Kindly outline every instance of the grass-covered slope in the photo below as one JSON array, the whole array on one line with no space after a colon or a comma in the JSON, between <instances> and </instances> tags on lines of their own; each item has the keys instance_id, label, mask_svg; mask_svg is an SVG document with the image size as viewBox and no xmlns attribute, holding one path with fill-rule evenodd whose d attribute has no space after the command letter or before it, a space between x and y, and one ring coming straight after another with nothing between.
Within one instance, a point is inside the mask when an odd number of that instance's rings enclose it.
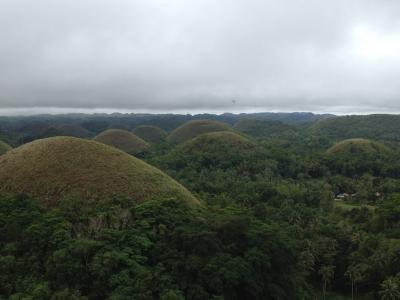
<instances>
[{"instance_id":1,"label":"grass-covered slope","mask_svg":"<svg viewBox=\"0 0 400 300\"><path fill-rule=\"evenodd\" d=\"M233 126L233 129L238 131L249 135L255 137L261 137L265 138L272 137L276 137L292 135L296 133L297 129L295 126L290 125L277 121L262 120L250 119L242 119Z\"/></svg>"},{"instance_id":2,"label":"grass-covered slope","mask_svg":"<svg viewBox=\"0 0 400 300\"><path fill-rule=\"evenodd\" d=\"M197 163L203 167L220 168L224 169L238 166L236 165L246 160L251 160L256 154L259 149L256 143L247 138L230 131L221 131L201 135L180 145L174 150L175 158L179 164L192 164Z\"/></svg>"},{"instance_id":3,"label":"grass-covered slope","mask_svg":"<svg viewBox=\"0 0 400 300\"><path fill-rule=\"evenodd\" d=\"M156 126L148 125L142 125L135 128L134 128L132 132L137 136L150 143L155 144L159 143L165 140L167 133L162 129Z\"/></svg>"},{"instance_id":4,"label":"grass-covered slope","mask_svg":"<svg viewBox=\"0 0 400 300\"><path fill-rule=\"evenodd\" d=\"M56 205L58 200L68 197L75 197L89 201L107 201L115 197L128 198L140 202L150 199L180 198L192 204L199 203L186 189L164 173L140 160L112 147L92 141L69 137L57 137L38 140L15 149L0 157L0 193L9 194L26 194L44 201L43 205L52 207Z\"/></svg>"},{"instance_id":5,"label":"grass-covered slope","mask_svg":"<svg viewBox=\"0 0 400 300\"><path fill-rule=\"evenodd\" d=\"M327 154L338 155L368 155L383 154L387 153L391 150L384 145L378 142L367 139L359 138L349 139L341 141L337 143L327 150Z\"/></svg>"},{"instance_id":6,"label":"grass-covered slope","mask_svg":"<svg viewBox=\"0 0 400 300\"><path fill-rule=\"evenodd\" d=\"M92 136L93 136L93 134L82 126L75 124L64 124L60 125L54 125L49 127L45 132L40 135L40 138L52 137L57 136L69 136L81 138L88 138Z\"/></svg>"},{"instance_id":7,"label":"grass-covered slope","mask_svg":"<svg viewBox=\"0 0 400 300\"><path fill-rule=\"evenodd\" d=\"M176 146L171 152L164 156L154 163L173 177L184 184L192 191L201 194L201 198L210 203L215 203L216 199L223 199L228 195L235 198L239 202L256 199L260 193L256 189L254 183L257 179L262 180L273 177L275 173L275 164L267 158L266 152L258 144L247 138L230 131L217 132L204 134ZM248 191L251 190L250 194L245 195L244 191Z\"/></svg>"},{"instance_id":8,"label":"grass-covered slope","mask_svg":"<svg viewBox=\"0 0 400 300\"><path fill-rule=\"evenodd\" d=\"M110 129L101 133L94 138L95 141L108 145L112 146L119 149L131 154L136 154L144 152L149 149L149 144L145 141L139 137L130 132L125 130L115 129Z\"/></svg>"},{"instance_id":9,"label":"grass-covered slope","mask_svg":"<svg viewBox=\"0 0 400 300\"><path fill-rule=\"evenodd\" d=\"M0 141L0 155L2 155L6 153L7 152L12 149L11 146L10 146L4 142L2 141Z\"/></svg>"},{"instance_id":10,"label":"grass-covered slope","mask_svg":"<svg viewBox=\"0 0 400 300\"><path fill-rule=\"evenodd\" d=\"M72 123L63 123L59 124L56 122L47 124L43 122L30 122L18 129L18 132L14 133L9 139L14 141L14 144L19 145L24 144L30 142L34 140L58 136L68 136L82 138L91 138L95 134L78 124ZM67 122L66 120L63 121Z\"/></svg>"},{"instance_id":11,"label":"grass-covered slope","mask_svg":"<svg viewBox=\"0 0 400 300\"><path fill-rule=\"evenodd\" d=\"M339 140L357 138L373 139L378 140L400 141L400 115L380 115L369 115L363 116L359 115L349 116L333 117L321 120L310 127L310 134L315 136L324 137L333 140Z\"/></svg>"},{"instance_id":12,"label":"grass-covered slope","mask_svg":"<svg viewBox=\"0 0 400 300\"><path fill-rule=\"evenodd\" d=\"M185 163L189 164L202 159L204 164L208 164L213 167L217 167L225 162L230 165L241 160L244 157L251 156L257 148L257 144L249 139L231 131L221 131L217 132L203 134L180 145L173 151L175 157L178 161L185 160Z\"/></svg>"},{"instance_id":13,"label":"grass-covered slope","mask_svg":"<svg viewBox=\"0 0 400 300\"><path fill-rule=\"evenodd\" d=\"M167 139L169 143L174 143L178 144L196 137L202 134L207 133L229 130L229 126L225 123L209 120L193 120L195 121L190 121L182 125L171 132Z\"/></svg>"},{"instance_id":14,"label":"grass-covered slope","mask_svg":"<svg viewBox=\"0 0 400 300\"><path fill-rule=\"evenodd\" d=\"M392 173L394 172L389 170L393 167L396 160L396 154L391 148L381 143L372 140L357 138L359 139L349 139L338 142L326 151L326 159L329 165L330 170L341 174L347 176L351 177L368 173L378 176L388 173Z\"/></svg>"}]
</instances>

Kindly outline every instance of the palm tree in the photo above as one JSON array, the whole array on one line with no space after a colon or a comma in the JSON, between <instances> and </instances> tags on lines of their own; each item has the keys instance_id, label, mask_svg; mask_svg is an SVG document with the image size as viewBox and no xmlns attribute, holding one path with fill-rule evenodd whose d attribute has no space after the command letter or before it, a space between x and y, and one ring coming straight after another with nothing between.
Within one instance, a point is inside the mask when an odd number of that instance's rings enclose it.
<instances>
[{"instance_id":1,"label":"palm tree","mask_svg":"<svg viewBox=\"0 0 400 300\"><path fill-rule=\"evenodd\" d=\"M399 300L400 298L400 278L398 277L390 277L381 283L381 290L379 293L381 297L382 300Z\"/></svg>"},{"instance_id":2,"label":"palm tree","mask_svg":"<svg viewBox=\"0 0 400 300\"><path fill-rule=\"evenodd\" d=\"M323 283L323 299L325 300L326 296L326 290L328 283L329 285L332 279L333 279L335 266L330 265L328 266L322 266L320 270L319 269L319 273L322 277Z\"/></svg>"},{"instance_id":3,"label":"palm tree","mask_svg":"<svg viewBox=\"0 0 400 300\"><path fill-rule=\"evenodd\" d=\"M349 266L349 267L345 273L345 276L349 278L351 282L352 296L352 300L354 299L354 294L355 288L357 291L357 283L361 282L364 278L367 267L366 265L361 264L359 265L353 265Z\"/></svg>"}]
</instances>

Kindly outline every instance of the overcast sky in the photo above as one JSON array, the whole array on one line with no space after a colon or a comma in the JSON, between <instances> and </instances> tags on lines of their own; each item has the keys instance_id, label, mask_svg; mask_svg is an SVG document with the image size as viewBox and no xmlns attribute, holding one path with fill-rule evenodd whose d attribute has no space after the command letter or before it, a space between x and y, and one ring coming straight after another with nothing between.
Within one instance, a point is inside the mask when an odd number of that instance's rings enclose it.
<instances>
[{"instance_id":1,"label":"overcast sky","mask_svg":"<svg viewBox=\"0 0 400 300\"><path fill-rule=\"evenodd\" d=\"M0 0L0 113L64 112L75 111L132 111L177 112L302 111L346 113L400 112L400 1L336 0L329 1L313 0L142 0Z\"/></svg>"}]
</instances>

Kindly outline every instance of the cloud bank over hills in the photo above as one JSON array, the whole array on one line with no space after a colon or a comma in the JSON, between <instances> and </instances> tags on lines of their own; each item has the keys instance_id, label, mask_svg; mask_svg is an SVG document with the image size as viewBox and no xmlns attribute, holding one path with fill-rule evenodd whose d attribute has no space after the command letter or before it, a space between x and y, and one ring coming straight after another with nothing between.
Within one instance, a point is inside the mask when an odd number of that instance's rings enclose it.
<instances>
[{"instance_id":1,"label":"cloud bank over hills","mask_svg":"<svg viewBox=\"0 0 400 300\"><path fill-rule=\"evenodd\" d=\"M73 111L175 111L308 111L346 113L400 112L398 76L400 69L400 24L396 14L400 8L398 1L330 1L239 1L127 0L68 0L53 1L5 0L0 3L0 33L3 38L0 47L0 113L30 113L41 110L58 112Z\"/></svg>"}]
</instances>

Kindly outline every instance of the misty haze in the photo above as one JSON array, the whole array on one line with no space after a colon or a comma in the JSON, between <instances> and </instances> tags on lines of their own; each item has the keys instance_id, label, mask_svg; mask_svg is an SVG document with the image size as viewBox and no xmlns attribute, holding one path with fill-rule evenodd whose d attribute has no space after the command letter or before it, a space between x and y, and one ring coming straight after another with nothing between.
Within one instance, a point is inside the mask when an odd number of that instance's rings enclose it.
<instances>
[{"instance_id":1,"label":"misty haze","mask_svg":"<svg viewBox=\"0 0 400 300\"><path fill-rule=\"evenodd\" d=\"M396 1L278 1L189 1L175 0L125 1L92 0L48 1L5 0L0 3L0 33L3 38L0 47L0 100L1 110L7 113L30 110L44 112L46 107L75 110L94 109L141 111L221 112L230 111L309 111L347 113L398 112L400 91L397 79L399 66L400 36L397 14L400 4Z\"/></svg>"},{"instance_id":2,"label":"misty haze","mask_svg":"<svg viewBox=\"0 0 400 300\"><path fill-rule=\"evenodd\" d=\"M306 0L52 0L1 0L0 5L0 247L0 300L137 300L316 300L400 300L400 18L400 1L348 0L328 1Z\"/></svg>"}]
</instances>

